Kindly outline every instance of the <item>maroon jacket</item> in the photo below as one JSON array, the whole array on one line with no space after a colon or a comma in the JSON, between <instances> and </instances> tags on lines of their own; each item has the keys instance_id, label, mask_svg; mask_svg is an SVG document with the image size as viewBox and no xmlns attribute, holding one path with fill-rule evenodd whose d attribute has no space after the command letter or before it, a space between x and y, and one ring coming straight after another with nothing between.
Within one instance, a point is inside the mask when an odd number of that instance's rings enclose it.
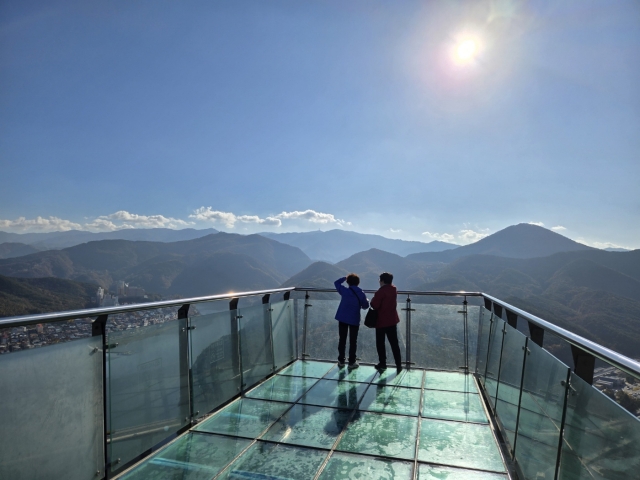
<instances>
[{"instance_id":1,"label":"maroon jacket","mask_svg":"<svg viewBox=\"0 0 640 480\"><path fill-rule=\"evenodd\" d=\"M383 285L374 295L374 296L370 303L371 307L378 311L378 318L376 328L390 327L399 323L399 317L397 311L397 288L393 285Z\"/></svg>"}]
</instances>

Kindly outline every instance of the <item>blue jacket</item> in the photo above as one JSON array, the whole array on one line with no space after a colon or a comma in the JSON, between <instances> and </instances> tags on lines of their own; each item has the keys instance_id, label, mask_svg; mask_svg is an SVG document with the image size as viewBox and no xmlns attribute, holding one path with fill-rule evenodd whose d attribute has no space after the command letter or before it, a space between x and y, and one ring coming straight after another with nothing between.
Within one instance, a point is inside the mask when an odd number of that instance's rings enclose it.
<instances>
[{"instance_id":1,"label":"blue jacket","mask_svg":"<svg viewBox=\"0 0 640 480\"><path fill-rule=\"evenodd\" d=\"M360 325L360 309L365 310L369 308L369 303L363 291L357 286L346 287L341 284L346 281L346 277L342 277L334 282L336 289L341 294L341 300L336 314L335 319L341 322L352 325Z\"/></svg>"}]
</instances>

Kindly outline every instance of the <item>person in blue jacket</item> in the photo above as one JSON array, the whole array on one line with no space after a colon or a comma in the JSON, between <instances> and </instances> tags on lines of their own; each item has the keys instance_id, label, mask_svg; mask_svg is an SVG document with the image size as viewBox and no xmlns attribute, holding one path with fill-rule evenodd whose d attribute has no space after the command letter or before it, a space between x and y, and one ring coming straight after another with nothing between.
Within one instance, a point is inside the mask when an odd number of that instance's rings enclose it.
<instances>
[{"instance_id":1,"label":"person in blue jacket","mask_svg":"<svg viewBox=\"0 0 640 480\"><path fill-rule=\"evenodd\" d=\"M361 316L360 315L360 309L367 310L369 307L369 303L364 293L358 286L360 282L358 275L351 273L346 277L342 277L334 282L335 288L341 296L341 300L335 318L339 323L338 366L343 368L345 364L345 354L347 333L349 333L350 344L349 348L348 369L358 368L359 365L356 360L357 340ZM342 284L346 281L348 288Z\"/></svg>"}]
</instances>

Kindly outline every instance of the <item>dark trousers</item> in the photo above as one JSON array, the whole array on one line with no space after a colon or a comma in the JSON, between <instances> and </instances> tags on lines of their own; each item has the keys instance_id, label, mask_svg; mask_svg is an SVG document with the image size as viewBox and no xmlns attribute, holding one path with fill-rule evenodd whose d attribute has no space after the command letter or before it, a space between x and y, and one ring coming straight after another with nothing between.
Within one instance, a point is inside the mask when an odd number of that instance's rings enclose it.
<instances>
[{"instance_id":1,"label":"dark trousers","mask_svg":"<svg viewBox=\"0 0 640 480\"><path fill-rule=\"evenodd\" d=\"M376 328L376 346L379 359L379 365L386 367L386 361L385 336L388 338L396 365L396 367L402 366L400 349L398 341L397 328L397 324L389 327Z\"/></svg>"},{"instance_id":2,"label":"dark trousers","mask_svg":"<svg viewBox=\"0 0 640 480\"><path fill-rule=\"evenodd\" d=\"M349 350L349 363L355 363L356 359L357 340L359 329L359 325L350 325L339 321L339 331L338 358L339 362L344 363L345 361L345 354L347 334L348 332L350 341Z\"/></svg>"}]
</instances>

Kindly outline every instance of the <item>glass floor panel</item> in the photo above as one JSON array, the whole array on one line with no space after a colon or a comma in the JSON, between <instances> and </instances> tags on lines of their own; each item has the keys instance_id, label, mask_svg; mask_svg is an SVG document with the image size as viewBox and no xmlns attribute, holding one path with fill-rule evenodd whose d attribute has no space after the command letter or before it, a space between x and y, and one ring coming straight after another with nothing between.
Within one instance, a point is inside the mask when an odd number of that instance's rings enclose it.
<instances>
[{"instance_id":1,"label":"glass floor panel","mask_svg":"<svg viewBox=\"0 0 640 480\"><path fill-rule=\"evenodd\" d=\"M311 378L275 375L277 376L272 377L246 394L247 397L252 398L268 400L274 400L286 402L295 402L318 381L316 378Z\"/></svg>"},{"instance_id":2,"label":"glass floor panel","mask_svg":"<svg viewBox=\"0 0 640 480\"><path fill-rule=\"evenodd\" d=\"M410 370L403 369L399 374L395 368L389 368L382 372L373 382L382 385L402 386L403 387L421 388L423 379L423 370L414 369Z\"/></svg>"},{"instance_id":3,"label":"glass floor panel","mask_svg":"<svg viewBox=\"0 0 640 480\"><path fill-rule=\"evenodd\" d=\"M421 480L508 480L507 475L487 472L482 472L465 469L453 468L436 466L420 464L418 467L418 479Z\"/></svg>"},{"instance_id":4,"label":"glass floor panel","mask_svg":"<svg viewBox=\"0 0 640 480\"><path fill-rule=\"evenodd\" d=\"M369 384L341 381L328 380L320 379L299 401L299 403L329 407L353 409L357 407L358 403Z\"/></svg>"},{"instance_id":5,"label":"glass floor panel","mask_svg":"<svg viewBox=\"0 0 640 480\"><path fill-rule=\"evenodd\" d=\"M289 446L280 444L268 443L258 441L226 470L219 478L232 480L247 479L282 480L286 479L295 480L307 480L313 477L320 467L327 455L327 451Z\"/></svg>"},{"instance_id":6,"label":"glass floor panel","mask_svg":"<svg viewBox=\"0 0 640 480\"><path fill-rule=\"evenodd\" d=\"M422 461L439 464L472 468L500 472L506 471L495 440L489 426L466 423L427 419L422 419L418 459Z\"/></svg>"},{"instance_id":7,"label":"glass floor panel","mask_svg":"<svg viewBox=\"0 0 640 480\"><path fill-rule=\"evenodd\" d=\"M229 435L253 438L257 437L275 422L292 404L259 400L248 398L242 398L235 401L224 408L205 421L196 426L193 430L204 432L217 433Z\"/></svg>"},{"instance_id":8,"label":"glass floor panel","mask_svg":"<svg viewBox=\"0 0 640 480\"><path fill-rule=\"evenodd\" d=\"M480 394L432 390L425 390L423 398L422 415L424 417L471 422L488 423L488 419L479 395Z\"/></svg>"},{"instance_id":9,"label":"glass floor panel","mask_svg":"<svg viewBox=\"0 0 640 480\"><path fill-rule=\"evenodd\" d=\"M349 369L346 367L341 367L336 366L323 378L327 379L351 381L369 383L378 373L374 367L363 365L356 369Z\"/></svg>"},{"instance_id":10,"label":"glass floor panel","mask_svg":"<svg viewBox=\"0 0 640 480\"><path fill-rule=\"evenodd\" d=\"M353 410L343 410L307 405L297 404L278 421L274 424L262 438L270 441L319 448L331 449L337 438L347 424Z\"/></svg>"},{"instance_id":11,"label":"glass floor panel","mask_svg":"<svg viewBox=\"0 0 640 480\"><path fill-rule=\"evenodd\" d=\"M413 467L412 463L403 461L395 461L359 455L356 455L334 452L319 478L325 480L411 480Z\"/></svg>"},{"instance_id":12,"label":"glass floor panel","mask_svg":"<svg viewBox=\"0 0 640 480\"><path fill-rule=\"evenodd\" d=\"M415 456L415 449L417 430L417 417L411 417L380 414L376 413L360 412L347 427L346 431L336 449L340 451L355 453L364 453L373 455L412 460Z\"/></svg>"},{"instance_id":13,"label":"glass floor panel","mask_svg":"<svg viewBox=\"0 0 640 480\"><path fill-rule=\"evenodd\" d=\"M251 440L207 434L193 433L187 433L120 478L128 480L148 479L177 480L209 480L219 473L223 468L251 443Z\"/></svg>"},{"instance_id":14,"label":"glass floor panel","mask_svg":"<svg viewBox=\"0 0 640 480\"><path fill-rule=\"evenodd\" d=\"M466 375L462 373L454 372L446 372L426 371L424 388L429 389L453 391L478 393L474 380L472 375Z\"/></svg>"},{"instance_id":15,"label":"glass floor panel","mask_svg":"<svg viewBox=\"0 0 640 480\"><path fill-rule=\"evenodd\" d=\"M412 388L379 385L371 385L367 390L360 404L359 409L376 412L417 416L420 409L420 402L421 390Z\"/></svg>"},{"instance_id":16,"label":"glass floor panel","mask_svg":"<svg viewBox=\"0 0 640 480\"><path fill-rule=\"evenodd\" d=\"M472 377L456 372L437 372L418 369L404 370L399 374L392 368L379 375L370 365L349 371L329 362L297 361L216 412L171 443L122 474L117 478L194 480L205 479L310 479L318 475L322 479L409 479L415 477L427 480L506 480L506 469Z\"/></svg>"},{"instance_id":17,"label":"glass floor panel","mask_svg":"<svg viewBox=\"0 0 640 480\"><path fill-rule=\"evenodd\" d=\"M329 370L330 370L336 365L333 363L302 360L298 360L286 368L282 371L278 373L279 375L304 377L321 378L325 376Z\"/></svg>"}]
</instances>

